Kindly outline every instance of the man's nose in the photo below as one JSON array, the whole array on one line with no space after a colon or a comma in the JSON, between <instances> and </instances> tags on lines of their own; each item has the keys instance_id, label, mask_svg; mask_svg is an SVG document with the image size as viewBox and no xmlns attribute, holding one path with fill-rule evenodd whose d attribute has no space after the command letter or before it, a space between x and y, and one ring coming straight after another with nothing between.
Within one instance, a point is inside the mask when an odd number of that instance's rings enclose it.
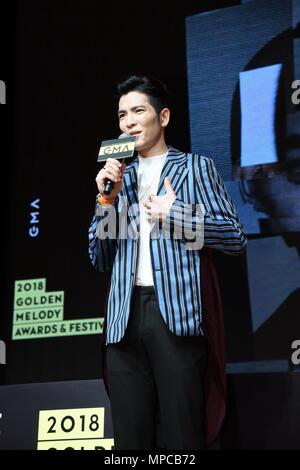
<instances>
[{"instance_id":1,"label":"man's nose","mask_svg":"<svg viewBox=\"0 0 300 470\"><path fill-rule=\"evenodd\" d=\"M126 117L126 126L129 128L133 127L136 123L136 120L134 114L128 114Z\"/></svg>"}]
</instances>

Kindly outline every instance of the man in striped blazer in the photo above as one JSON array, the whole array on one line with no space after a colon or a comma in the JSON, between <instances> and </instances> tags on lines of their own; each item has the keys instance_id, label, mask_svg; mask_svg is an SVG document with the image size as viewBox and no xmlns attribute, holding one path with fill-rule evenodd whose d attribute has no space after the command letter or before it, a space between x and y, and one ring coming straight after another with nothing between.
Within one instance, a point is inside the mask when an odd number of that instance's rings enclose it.
<instances>
[{"instance_id":1,"label":"man in striped blazer","mask_svg":"<svg viewBox=\"0 0 300 470\"><path fill-rule=\"evenodd\" d=\"M116 449L155 449L159 440L166 449L201 449L205 446L204 427L204 379L207 363L207 347L201 286L205 280L200 279L204 248L209 247L234 255L241 254L246 245L246 239L233 204L211 158L184 153L166 145L164 132L170 118L170 109L167 89L160 81L146 77L131 76L118 86L118 116L121 131L136 137L137 157L127 166L114 159L108 159L96 178L99 193L97 197L96 211L89 230L89 253L93 265L100 271L112 271L106 317L106 344L109 391ZM104 186L108 179L115 183L110 195L104 195ZM157 437L158 421L161 434Z\"/></svg>"}]
</instances>

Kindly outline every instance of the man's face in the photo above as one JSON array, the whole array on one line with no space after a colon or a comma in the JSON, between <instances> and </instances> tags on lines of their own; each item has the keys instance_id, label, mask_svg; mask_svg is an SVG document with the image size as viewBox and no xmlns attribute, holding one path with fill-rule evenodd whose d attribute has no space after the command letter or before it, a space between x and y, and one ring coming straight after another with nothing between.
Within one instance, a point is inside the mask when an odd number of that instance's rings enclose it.
<instances>
[{"instance_id":1,"label":"man's face","mask_svg":"<svg viewBox=\"0 0 300 470\"><path fill-rule=\"evenodd\" d=\"M149 157L152 149L155 156L158 145L164 138L164 124L162 124L149 100L148 96L142 92L132 91L120 98L118 116L119 114L119 124L121 131L133 136L137 137L135 148L140 154L147 154Z\"/></svg>"}]
</instances>

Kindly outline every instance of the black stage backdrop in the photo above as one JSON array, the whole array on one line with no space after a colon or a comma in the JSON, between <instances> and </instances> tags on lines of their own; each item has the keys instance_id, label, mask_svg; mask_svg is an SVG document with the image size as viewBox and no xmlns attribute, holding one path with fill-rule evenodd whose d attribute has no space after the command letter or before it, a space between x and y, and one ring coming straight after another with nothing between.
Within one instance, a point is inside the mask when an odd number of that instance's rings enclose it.
<instances>
[{"instance_id":1,"label":"black stage backdrop","mask_svg":"<svg viewBox=\"0 0 300 470\"><path fill-rule=\"evenodd\" d=\"M173 99L172 119L167 134L168 143L184 151L211 152L235 202L249 238L247 253L240 257L231 257L215 252L224 307L228 374L228 413L218 447L228 449L290 449L299 447L299 364L300 360L299 273L299 202L295 194L299 193L300 105L291 102L291 80L300 80L300 0L186 1L180 2L159 1L101 2L97 0L19 1L1 5L0 52L0 85L6 87L6 105L0 107L1 127L1 236L0 361L1 406L0 411L2 448L36 448L38 411L56 408L70 414L70 407L106 406L106 419L110 419L109 408L101 379L101 328L110 275L96 272L89 263L87 232L94 211L95 177L100 168L97 157L101 141L119 136L114 95L115 85L130 73L150 74L168 83ZM283 158L273 166L243 168L240 160L243 114L240 100L251 110L251 97L259 98L259 88L255 88L255 95L240 93L240 78L278 64L282 66L275 107L276 119L273 136ZM251 178L257 169L264 171L257 179ZM113 438L109 426L104 437ZM227 154L217 149L231 149ZM24 413L16 413L18 406ZM207 118L202 120L203 109Z\"/></svg>"},{"instance_id":2,"label":"black stage backdrop","mask_svg":"<svg viewBox=\"0 0 300 470\"><path fill-rule=\"evenodd\" d=\"M151 74L160 78L168 84L173 98L172 123L168 132L168 141L177 148L190 150L186 63L185 16L220 7L238 4L238 2L203 2L187 1L176 4L172 2L152 2L106 3L88 0L84 1L35 1L17 2L10 15L10 49L6 69L10 76L5 77L9 99L6 106L7 123L10 127L10 134L4 133L8 146L5 160L9 160L10 172L5 173L6 193L3 256L6 266L3 287L5 294L1 316L1 338L6 344L6 365L0 367L4 384L101 378L100 355L100 334L90 334L102 328L97 322L102 316L109 279L107 274L96 273L89 262L87 251L87 229L93 214L96 189L94 179L100 167L96 160L101 140L116 137L119 132L113 95L116 83L131 73ZM45 316L60 315L60 320L67 321L92 319L89 325L72 324L69 336L47 337L53 333L53 323L45 327ZM25 310L14 310L14 297L16 293L29 299ZM47 307L37 307L37 296L47 292ZM50 292L55 292L57 303L51 308ZM17 328L16 339L12 339L13 322ZM39 326L40 337L33 337Z\"/></svg>"}]
</instances>

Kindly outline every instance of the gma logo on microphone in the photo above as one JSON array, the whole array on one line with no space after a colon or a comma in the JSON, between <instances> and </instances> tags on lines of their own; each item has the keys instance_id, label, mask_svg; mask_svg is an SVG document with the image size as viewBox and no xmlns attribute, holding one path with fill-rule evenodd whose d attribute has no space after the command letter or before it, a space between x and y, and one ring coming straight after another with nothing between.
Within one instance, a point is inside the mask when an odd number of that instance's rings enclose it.
<instances>
[{"instance_id":1,"label":"gma logo on microphone","mask_svg":"<svg viewBox=\"0 0 300 470\"><path fill-rule=\"evenodd\" d=\"M110 157L118 159L119 158L131 157L134 153L136 137L129 136L127 137L104 141L101 144L97 160L99 162L105 160Z\"/></svg>"}]
</instances>

